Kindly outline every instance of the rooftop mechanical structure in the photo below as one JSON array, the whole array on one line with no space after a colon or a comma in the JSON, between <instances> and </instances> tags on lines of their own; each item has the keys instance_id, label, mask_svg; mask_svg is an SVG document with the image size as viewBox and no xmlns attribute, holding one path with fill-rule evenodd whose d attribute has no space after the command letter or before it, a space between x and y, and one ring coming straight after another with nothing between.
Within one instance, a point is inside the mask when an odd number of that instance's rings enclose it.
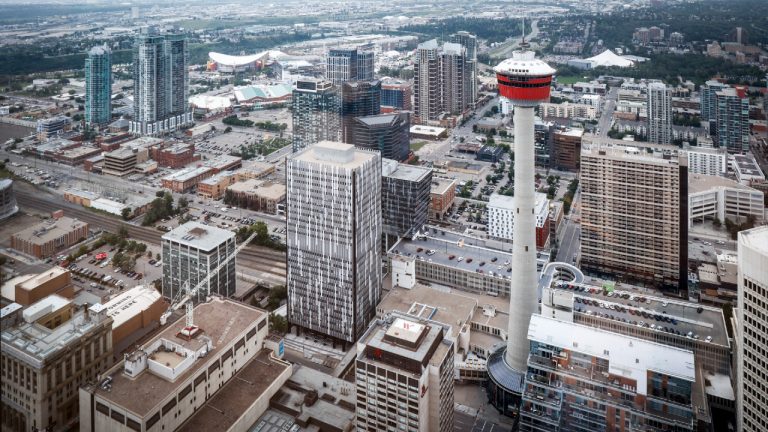
<instances>
[{"instance_id":1,"label":"rooftop mechanical structure","mask_svg":"<svg viewBox=\"0 0 768 432\"><path fill-rule=\"evenodd\" d=\"M552 77L556 71L543 61L535 59L532 51L515 51L512 57L495 66L500 96L507 99L514 106L515 148L514 173L515 219L513 230L512 280L510 290L510 300L507 344L491 354L487 363L489 379L488 390L491 402L505 414L516 418L521 400L530 347L527 336L531 315L538 312L536 245L535 183L534 110L539 103L549 100Z\"/></svg>"}]
</instances>

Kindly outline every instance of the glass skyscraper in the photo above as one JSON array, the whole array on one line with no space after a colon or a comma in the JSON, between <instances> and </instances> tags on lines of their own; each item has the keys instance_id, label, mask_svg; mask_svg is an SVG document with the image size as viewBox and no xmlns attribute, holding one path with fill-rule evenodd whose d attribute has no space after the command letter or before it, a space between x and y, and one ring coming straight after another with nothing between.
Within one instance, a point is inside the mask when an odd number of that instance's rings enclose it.
<instances>
[{"instance_id":1,"label":"glass skyscraper","mask_svg":"<svg viewBox=\"0 0 768 432\"><path fill-rule=\"evenodd\" d=\"M111 119L111 50L106 45L94 47L88 52L88 56L85 61L86 96L85 103L85 120L87 125L105 125L109 123Z\"/></svg>"}]
</instances>

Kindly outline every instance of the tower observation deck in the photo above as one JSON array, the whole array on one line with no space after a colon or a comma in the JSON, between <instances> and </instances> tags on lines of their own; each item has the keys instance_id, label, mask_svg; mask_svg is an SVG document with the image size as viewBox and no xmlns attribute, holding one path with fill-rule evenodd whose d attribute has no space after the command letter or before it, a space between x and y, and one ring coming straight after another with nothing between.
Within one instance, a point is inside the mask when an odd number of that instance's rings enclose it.
<instances>
[{"instance_id":1,"label":"tower observation deck","mask_svg":"<svg viewBox=\"0 0 768 432\"><path fill-rule=\"evenodd\" d=\"M512 231L513 237L512 271L513 277L510 288L509 320L506 346L492 353L488 360L488 390L491 403L507 415L517 417L522 395L530 347L528 339L528 326L532 315L538 313L538 278L536 260L537 253L535 235L536 226L535 205L535 183L534 112L536 105L549 99L551 82L555 70L543 61L536 59L532 51L516 51L511 59L505 60L495 67L500 96L509 100L514 107L513 119L515 131L514 179L515 215Z\"/></svg>"}]
</instances>

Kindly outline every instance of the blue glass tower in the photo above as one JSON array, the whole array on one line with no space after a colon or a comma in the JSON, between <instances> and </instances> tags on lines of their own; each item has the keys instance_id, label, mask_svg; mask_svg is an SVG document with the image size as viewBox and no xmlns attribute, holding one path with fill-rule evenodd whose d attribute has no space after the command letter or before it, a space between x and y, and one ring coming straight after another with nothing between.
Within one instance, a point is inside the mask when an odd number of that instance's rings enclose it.
<instances>
[{"instance_id":1,"label":"blue glass tower","mask_svg":"<svg viewBox=\"0 0 768 432\"><path fill-rule=\"evenodd\" d=\"M106 45L94 47L89 51L85 63L86 90L85 111L85 116L86 124L91 125L105 125L109 123L111 119L111 51Z\"/></svg>"}]
</instances>

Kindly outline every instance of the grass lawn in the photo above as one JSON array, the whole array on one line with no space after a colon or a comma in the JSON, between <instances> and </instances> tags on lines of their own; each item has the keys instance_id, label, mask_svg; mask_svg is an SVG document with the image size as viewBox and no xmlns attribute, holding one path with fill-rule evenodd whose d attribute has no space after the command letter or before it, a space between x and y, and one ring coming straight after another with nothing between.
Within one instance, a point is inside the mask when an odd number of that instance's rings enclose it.
<instances>
[{"instance_id":1,"label":"grass lawn","mask_svg":"<svg viewBox=\"0 0 768 432\"><path fill-rule=\"evenodd\" d=\"M429 143L426 141L418 141L410 144L410 146L411 150L415 152L417 151L425 145Z\"/></svg>"},{"instance_id":2,"label":"grass lawn","mask_svg":"<svg viewBox=\"0 0 768 432\"><path fill-rule=\"evenodd\" d=\"M557 82L564 85L569 84L573 84L580 81L584 81L585 79L584 77L580 76L557 76Z\"/></svg>"}]
</instances>

